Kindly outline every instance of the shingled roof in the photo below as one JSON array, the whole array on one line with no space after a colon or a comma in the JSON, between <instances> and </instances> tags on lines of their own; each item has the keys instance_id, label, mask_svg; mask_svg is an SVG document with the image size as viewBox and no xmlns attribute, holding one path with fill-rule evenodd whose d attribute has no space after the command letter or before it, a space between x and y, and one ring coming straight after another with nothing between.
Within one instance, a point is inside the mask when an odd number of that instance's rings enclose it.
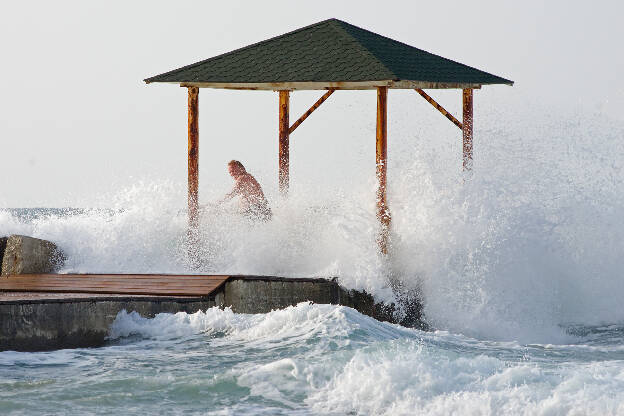
<instances>
[{"instance_id":1,"label":"shingled roof","mask_svg":"<svg viewBox=\"0 0 624 416\"><path fill-rule=\"evenodd\" d=\"M194 86L220 88L281 89L322 89L326 88L365 89L384 85L393 88L474 88L486 84L501 84L514 85L511 81L388 38L337 19L329 19L291 32L171 71L145 79L146 83L159 82L180 84L184 86Z\"/></svg>"}]
</instances>

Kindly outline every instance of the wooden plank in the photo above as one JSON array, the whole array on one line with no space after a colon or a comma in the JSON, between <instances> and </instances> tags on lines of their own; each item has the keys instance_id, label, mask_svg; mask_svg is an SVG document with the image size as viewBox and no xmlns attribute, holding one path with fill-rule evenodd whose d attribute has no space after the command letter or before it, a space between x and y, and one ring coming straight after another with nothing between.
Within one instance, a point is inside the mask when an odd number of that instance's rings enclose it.
<instances>
[{"instance_id":1,"label":"wooden plank","mask_svg":"<svg viewBox=\"0 0 624 416\"><path fill-rule=\"evenodd\" d=\"M209 285L167 285L163 284L143 285L137 285L130 283L116 284L96 282L90 283L78 283L69 281L57 282L47 282L35 281L33 282L22 282L24 283L11 282L2 285L0 288L29 287L39 287L43 288L48 287L57 287L80 288L92 287L111 288L155 289L160 290L166 290L172 288L187 288L190 290L203 290L213 288L219 286L220 282Z\"/></svg>"},{"instance_id":2,"label":"wooden plank","mask_svg":"<svg viewBox=\"0 0 624 416\"><path fill-rule=\"evenodd\" d=\"M127 288L140 289L142 288L164 290L171 288L188 288L191 290L201 289L202 290L212 288L219 286L220 282L207 285L186 285L182 284L174 285L155 284L151 285L136 285L129 282L121 284L116 284L96 282L88 283L78 283L69 281L57 282L50 282L33 281L29 282L9 282L1 286L2 288L21 287L39 287L43 288L48 287L60 287L83 288L90 287L113 288Z\"/></svg>"},{"instance_id":3,"label":"wooden plank","mask_svg":"<svg viewBox=\"0 0 624 416\"><path fill-rule=\"evenodd\" d=\"M214 290L218 285L207 287L199 287L193 288L182 286L166 287L144 287L122 286L98 285L87 285L83 286L71 285L12 285L11 287L3 288L1 290L17 290L24 291L39 290L43 291L50 290L57 290L61 291L65 290L84 291L88 291L95 290L104 291L108 293L115 293L129 291L148 291L152 293L162 293L166 294L170 292L178 292L182 291L202 295L207 294Z\"/></svg>"},{"instance_id":4,"label":"wooden plank","mask_svg":"<svg viewBox=\"0 0 624 416\"><path fill-rule=\"evenodd\" d=\"M37 282L28 282L24 283L12 283L5 286L9 288L72 288L76 289L81 288L97 288L120 289L143 289L166 290L177 288L181 289L196 290L209 290L218 286L221 283L209 285L196 285L192 286L188 285L134 285L129 283L127 284L112 284L106 283L76 284L73 282L51 282L47 283Z\"/></svg>"},{"instance_id":5,"label":"wooden plank","mask_svg":"<svg viewBox=\"0 0 624 416\"><path fill-rule=\"evenodd\" d=\"M105 277L108 278L119 278L126 279L130 278L135 279L146 278L150 279L155 278L175 278L186 279L219 280L230 277L227 275L193 275L171 274L23 274L19 275L16 275L0 278L0 281L5 279L28 278L42 278L49 279L66 278L89 279Z\"/></svg>"},{"instance_id":6,"label":"wooden plank","mask_svg":"<svg viewBox=\"0 0 624 416\"><path fill-rule=\"evenodd\" d=\"M129 279L109 278L35 278L19 277L19 282L27 282L31 281L42 282L70 282L78 284L99 283L122 284L130 281L136 284L141 284L145 285L156 284L187 285L203 285L216 284L223 279L216 279L212 280L204 279L168 279L164 278L142 279L127 278Z\"/></svg>"},{"instance_id":7,"label":"wooden plank","mask_svg":"<svg viewBox=\"0 0 624 416\"><path fill-rule=\"evenodd\" d=\"M178 287L201 288L213 287L217 286L222 282L213 282L210 284L201 285L201 284L190 285L182 284L165 284L161 283L147 284L134 284L130 282L117 283L107 282L80 282L70 281L48 282L43 282L39 280L34 281L20 282L9 282L1 284L4 287L27 287L25 286L34 287L36 286L41 287L59 287L63 286L74 287L122 287L145 288L151 288L149 287L157 288Z\"/></svg>"},{"instance_id":8,"label":"wooden plank","mask_svg":"<svg viewBox=\"0 0 624 416\"><path fill-rule=\"evenodd\" d=\"M156 287L148 286L134 286L130 284L126 285L103 285L93 284L89 285L67 284L52 284L33 283L27 284L8 284L2 286L2 290L7 290L15 288L30 288L34 289L41 288L39 289L55 288L64 288L77 290L91 288L98 288L112 290L130 289L137 290L151 290L166 291L170 289L180 289L192 291L200 290L201 291L217 287L219 285L215 285L204 287L172 286L171 287L155 286Z\"/></svg>"},{"instance_id":9,"label":"wooden plank","mask_svg":"<svg viewBox=\"0 0 624 416\"><path fill-rule=\"evenodd\" d=\"M71 282L77 284L104 283L117 284L124 284L129 282L140 285L160 284L185 285L206 285L217 284L228 277L224 277L217 279L190 279L144 278L140 278L136 279L131 277L125 278L90 277L41 277L37 276L33 277L14 276L6 278L0 279L0 285L4 282L14 282L18 283L31 282L52 283Z\"/></svg>"},{"instance_id":10,"label":"wooden plank","mask_svg":"<svg viewBox=\"0 0 624 416\"><path fill-rule=\"evenodd\" d=\"M52 283L29 282L31 283L11 283L2 286L2 289L21 288L56 288L54 287L79 289L84 288L121 289L146 289L164 291L171 289L205 290L209 290L220 285L216 284L207 286L197 286L175 285L166 286L160 285L141 285L125 284L121 285L101 284L94 283L92 284L77 284L70 282Z\"/></svg>"},{"instance_id":11,"label":"wooden plank","mask_svg":"<svg viewBox=\"0 0 624 416\"><path fill-rule=\"evenodd\" d=\"M103 281L112 282L122 282L129 281L149 283L150 282L167 282L179 284L194 283L216 282L222 279L188 279L172 278L174 279L160 277L148 278L129 278L101 277L86 278L78 277L66 277L64 278L32 278L33 280L50 281L64 281L62 280L70 281L85 282L89 281L94 282L99 282ZM20 279L25 280L30 279L26 277L20 277Z\"/></svg>"},{"instance_id":12,"label":"wooden plank","mask_svg":"<svg viewBox=\"0 0 624 416\"><path fill-rule=\"evenodd\" d=\"M209 293L217 287L218 285L207 287L194 287L196 288L182 286L164 287L144 287L122 286L100 285L87 285L83 286L71 285L13 285L2 290L14 290L18 289L27 291L30 290L81 290L97 290L108 291L108 293L115 293L119 291L145 291L163 293L168 293L172 291L182 291L200 294L205 294Z\"/></svg>"},{"instance_id":13,"label":"wooden plank","mask_svg":"<svg viewBox=\"0 0 624 416\"><path fill-rule=\"evenodd\" d=\"M179 290L162 291L150 290L134 290L130 289L122 290L115 290L96 288L79 289L67 288L48 288L44 289L36 288L24 290L26 289L13 290L13 289L4 290L4 292L23 292L46 293L95 293L117 295L139 295L146 296L144 295L159 296L190 296L203 297L210 296L211 292L203 292Z\"/></svg>"},{"instance_id":14,"label":"wooden plank","mask_svg":"<svg viewBox=\"0 0 624 416\"><path fill-rule=\"evenodd\" d=\"M17 282L7 282L6 285L17 286L62 286L85 287L90 286L113 287L134 287L138 288L145 287L163 288L168 287L188 287L193 288L202 287L212 287L217 286L222 282L212 282L204 284L198 283L191 284L185 283L169 283L161 282L143 283L139 282L135 283L131 282L111 282L103 281L83 282L79 282L68 280L55 281L47 282L39 280L33 280L35 281Z\"/></svg>"},{"instance_id":15,"label":"wooden plank","mask_svg":"<svg viewBox=\"0 0 624 416\"><path fill-rule=\"evenodd\" d=\"M67 275L43 274L41 275L18 275L0 279L0 291L11 291L67 293L98 293L121 294L160 295L208 296L224 284L230 276L222 275L108 275L104 274L98 275L83 275L77 274Z\"/></svg>"},{"instance_id":16,"label":"wooden plank","mask_svg":"<svg viewBox=\"0 0 624 416\"><path fill-rule=\"evenodd\" d=\"M172 296L193 296L202 297L209 296L211 292L184 291L184 290L159 291L153 290L135 290L131 289L117 290L93 288L82 289L64 288L48 288L44 289L34 288L33 289L23 290L4 289L4 291L11 292L27 292L50 293L97 293L95 294L135 295Z\"/></svg>"},{"instance_id":17,"label":"wooden plank","mask_svg":"<svg viewBox=\"0 0 624 416\"><path fill-rule=\"evenodd\" d=\"M137 278L185 278L194 279L192 278L201 279L220 279L229 276L227 275L197 275L175 274L102 274L51 274L22 274L9 277L35 277L56 278L67 277L86 278L109 277L130 278L128 277Z\"/></svg>"},{"instance_id":18,"label":"wooden plank","mask_svg":"<svg viewBox=\"0 0 624 416\"><path fill-rule=\"evenodd\" d=\"M11 276L8 278L19 278L21 279L34 277L49 279L75 278L80 279L96 279L101 278L122 279L126 279L130 278L135 279L166 279L171 280L171 279L194 280L220 280L230 276L224 275L175 275L129 274L24 274L17 276Z\"/></svg>"}]
</instances>

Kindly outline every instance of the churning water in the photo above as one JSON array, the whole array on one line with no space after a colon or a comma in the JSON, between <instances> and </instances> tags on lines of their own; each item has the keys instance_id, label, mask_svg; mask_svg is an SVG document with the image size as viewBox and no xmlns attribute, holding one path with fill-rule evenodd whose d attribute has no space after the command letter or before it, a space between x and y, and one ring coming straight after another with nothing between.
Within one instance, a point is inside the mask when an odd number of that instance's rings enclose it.
<instances>
[{"instance_id":1,"label":"churning water","mask_svg":"<svg viewBox=\"0 0 624 416\"><path fill-rule=\"evenodd\" d=\"M624 410L624 327L615 325L575 328L567 344L527 344L481 340L445 331L423 332L376 321L344 306L302 304L263 315L242 315L214 308L193 314L162 314L153 319L146 319L134 314L121 313L113 325L110 346L96 349L82 349L40 353L0 352L0 406L4 412L39 414L173 414L202 413L239 415L244 414L368 414L372 415L423 414L555 414L622 414Z\"/></svg>"},{"instance_id":2,"label":"churning water","mask_svg":"<svg viewBox=\"0 0 624 416\"><path fill-rule=\"evenodd\" d=\"M69 256L64 272L188 272L197 261L202 272L339 277L342 284L374 293L379 299L392 300L387 275L421 291L425 317L434 331L426 332L378 322L345 307L303 304L262 315L242 315L217 309L145 319L130 313L120 313L111 330L110 344L104 348L35 353L0 352L0 412L72 414L76 413L355 414L624 414L624 220L624 125L602 117L574 111L559 118L536 111L518 115L497 113L476 127L476 168L469 179L461 176L457 132L412 126L412 137L391 126L389 195L393 218L392 254L387 262L377 257L375 248L374 175L367 171L357 183L326 185L301 184L286 202L272 197L273 221L253 225L226 211L207 208L202 219L202 245L200 259L187 259L185 241L184 189L180 184L140 182L111 197L108 210L0 210L0 234L27 234L56 241ZM219 196L207 191L206 200Z\"/></svg>"}]
</instances>

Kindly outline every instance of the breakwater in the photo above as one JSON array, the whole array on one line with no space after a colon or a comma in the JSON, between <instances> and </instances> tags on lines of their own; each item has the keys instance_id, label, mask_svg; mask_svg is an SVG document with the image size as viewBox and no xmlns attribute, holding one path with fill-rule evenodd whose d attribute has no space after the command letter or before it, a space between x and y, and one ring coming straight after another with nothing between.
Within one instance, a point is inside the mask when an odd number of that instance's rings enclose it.
<instances>
[{"instance_id":1,"label":"breakwater","mask_svg":"<svg viewBox=\"0 0 624 416\"><path fill-rule=\"evenodd\" d=\"M361 291L349 290L339 285L337 280L256 276L231 276L225 283L207 296L173 296L78 294L66 293L0 292L0 350L30 351L101 346L105 344L112 323L119 312L124 311L130 312L135 311L145 317L152 317L159 313L192 313L214 307L229 308L234 312L250 314L263 313L304 302L350 306L363 314L384 321L422 326L419 305L412 305L410 317L400 313L397 305L378 302L371 295Z\"/></svg>"}]
</instances>

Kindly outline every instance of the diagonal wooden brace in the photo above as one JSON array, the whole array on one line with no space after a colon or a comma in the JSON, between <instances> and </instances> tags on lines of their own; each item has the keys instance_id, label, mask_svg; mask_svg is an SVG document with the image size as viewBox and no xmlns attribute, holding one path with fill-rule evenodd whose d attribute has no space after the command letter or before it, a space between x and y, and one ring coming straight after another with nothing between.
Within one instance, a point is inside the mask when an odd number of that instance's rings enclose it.
<instances>
[{"instance_id":1,"label":"diagonal wooden brace","mask_svg":"<svg viewBox=\"0 0 624 416\"><path fill-rule=\"evenodd\" d=\"M421 89L415 89L415 91L419 93L423 98L439 111L448 119L455 124L458 128L463 130L463 126L462 123L446 110L438 103Z\"/></svg>"},{"instance_id":2,"label":"diagonal wooden brace","mask_svg":"<svg viewBox=\"0 0 624 416\"><path fill-rule=\"evenodd\" d=\"M288 133L290 134L308 117L336 90L334 89L330 89L320 98L289 128Z\"/></svg>"}]
</instances>

